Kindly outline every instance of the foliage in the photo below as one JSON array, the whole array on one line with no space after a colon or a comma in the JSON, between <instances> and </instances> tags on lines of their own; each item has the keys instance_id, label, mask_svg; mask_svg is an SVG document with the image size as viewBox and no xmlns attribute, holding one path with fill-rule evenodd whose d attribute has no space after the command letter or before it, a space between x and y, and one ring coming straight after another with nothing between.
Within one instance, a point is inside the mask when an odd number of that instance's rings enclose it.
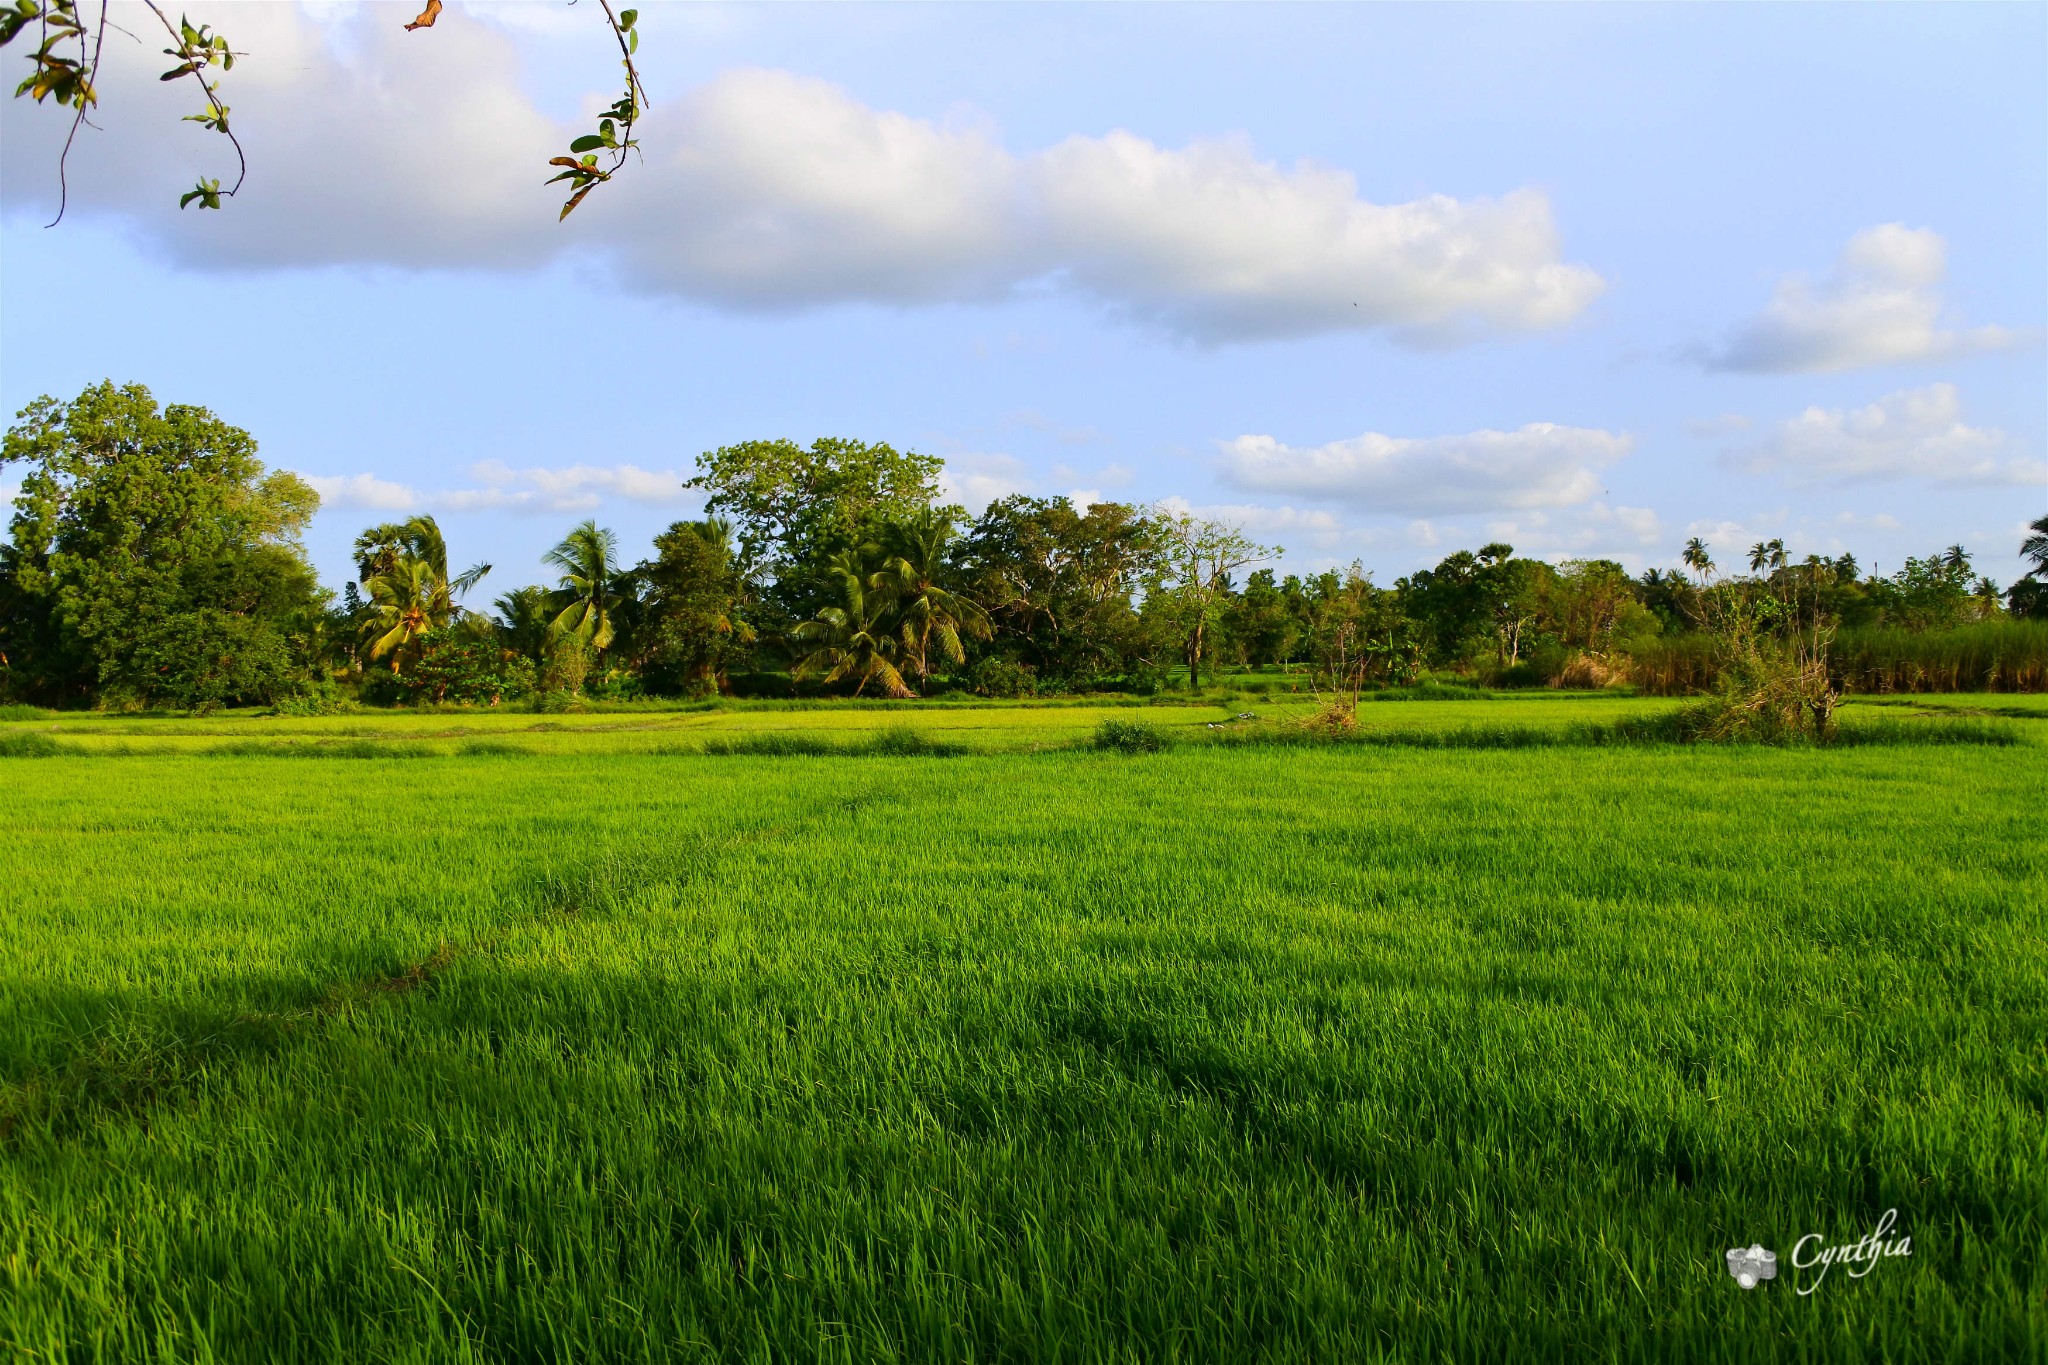
<instances>
[{"instance_id":1,"label":"foliage","mask_svg":"<svg viewBox=\"0 0 2048 1365\"><path fill-rule=\"evenodd\" d=\"M1037 691L1037 679L1029 667L992 654L978 662L969 674L969 685L974 694L985 697L1009 699L1034 696Z\"/></svg>"},{"instance_id":2,"label":"foliage","mask_svg":"<svg viewBox=\"0 0 2048 1365\"><path fill-rule=\"evenodd\" d=\"M706 492L706 514L728 520L738 535L737 568L744 579L773 578L769 601L777 616L776 625L792 624L839 600L842 589L827 564L835 556L872 542L886 521L908 522L936 504L943 459L854 440L820 437L806 450L787 440L749 442L704 453L686 486Z\"/></svg>"},{"instance_id":3,"label":"foliage","mask_svg":"<svg viewBox=\"0 0 2048 1365\"><path fill-rule=\"evenodd\" d=\"M643 593L644 620L637 635L635 664L657 692L672 693L719 688L732 667L745 661L758 634L745 616L750 593L735 561L729 522L713 517L698 522L676 522L655 539L656 559L641 564L634 572Z\"/></svg>"},{"instance_id":4,"label":"foliage","mask_svg":"<svg viewBox=\"0 0 2048 1365\"><path fill-rule=\"evenodd\" d=\"M834 556L827 567L841 589L840 604L821 608L815 617L796 626L792 639L811 648L796 665L797 678L818 678L829 685L849 677L856 679L855 696L873 681L887 697L914 697L896 663L902 652L901 640L894 628L896 603L887 577L869 567L858 553L849 551Z\"/></svg>"},{"instance_id":5,"label":"foliage","mask_svg":"<svg viewBox=\"0 0 2048 1365\"><path fill-rule=\"evenodd\" d=\"M479 703L496 706L501 700L520 698L533 690L536 681L533 663L516 653L503 648L495 641L445 629L422 635L416 661L395 680L406 695L416 703Z\"/></svg>"},{"instance_id":6,"label":"foliage","mask_svg":"<svg viewBox=\"0 0 2048 1365\"><path fill-rule=\"evenodd\" d=\"M1144 608L1146 615L1161 622L1178 645L1188 672L1190 689L1199 689L1201 666L1212 645L1209 633L1223 622L1232 573L1249 564L1279 555L1279 549L1254 544L1238 527L1212 518L1201 518L1161 504L1152 510L1145 539L1147 570Z\"/></svg>"},{"instance_id":7,"label":"foliage","mask_svg":"<svg viewBox=\"0 0 2048 1365\"><path fill-rule=\"evenodd\" d=\"M249 435L202 408L173 405L160 411L146 388L101 383L66 404L44 396L23 409L0 449L0 465L26 463L7 545L0 552L0 687L23 698L78 702L104 693L169 704L265 698L294 666L286 640L294 623L319 613L322 598L297 538L319 501L310 488L290 472L265 472ZM180 640L211 657L178 661L167 654Z\"/></svg>"},{"instance_id":8,"label":"foliage","mask_svg":"<svg viewBox=\"0 0 2048 1365\"><path fill-rule=\"evenodd\" d=\"M1094 748L1129 754L1152 753L1162 751L1171 743L1165 734L1155 727L1138 722L1113 718L1102 721L1094 732L1092 743Z\"/></svg>"},{"instance_id":9,"label":"foliage","mask_svg":"<svg viewBox=\"0 0 2048 1365\"><path fill-rule=\"evenodd\" d=\"M550 634L573 634L601 660L615 638L614 610L622 598L616 534L588 520L574 529L542 558L563 571L558 591L566 603L550 624Z\"/></svg>"},{"instance_id":10,"label":"foliage","mask_svg":"<svg viewBox=\"0 0 2048 1365\"><path fill-rule=\"evenodd\" d=\"M954 532L951 515L927 510L905 520L886 522L882 528L878 547L884 558L882 566L871 578L870 587L886 592L896 618L903 659L916 671L920 688L928 687L932 651L936 648L942 660L957 664L965 662L962 636L986 640L992 633L987 612L972 599L943 585L948 572L946 553Z\"/></svg>"},{"instance_id":11,"label":"foliage","mask_svg":"<svg viewBox=\"0 0 2048 1365\"><path fill-rule=\"evenodd\" d=\"M1143 514L1126 504L1098 502L1081 511L1064 498L1036 499L1017 495L992 502L951 550L951 561L967 593L988 612L998 649L1012 655L1043 680L1071 680L1127 671L1148 663L1148 649L1132 598L1142 590L1150 562L1151 532Z\"/></svg>"}]
</instances>

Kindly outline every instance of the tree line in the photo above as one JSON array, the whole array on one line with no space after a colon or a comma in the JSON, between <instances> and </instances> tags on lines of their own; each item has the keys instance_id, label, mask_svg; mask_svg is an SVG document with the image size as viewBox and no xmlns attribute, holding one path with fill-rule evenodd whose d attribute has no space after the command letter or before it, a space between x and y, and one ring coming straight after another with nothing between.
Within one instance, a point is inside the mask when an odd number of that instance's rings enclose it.
<instances>
[{"instance_id":1,"label":"tree line","mask_svg":"<svg viewBox=\"0 0 2048 1365\"><path fill-rule=\"evenodd\" d=\"M262 466L252 437L199 406L158 406L145 387L102 382L66 403L44 396L23 409L0 449L0 464L27 466L0 561L0 697L48 705L178 707L534 701L546 710L585 698L808 689L904 698L963 688L984 695L1197 687L1218 666L1291 667L1354 689L1448 670L1511 686L1600 674L1633 649L1702 631L1736 602L1755 604L1768 630L1773 602L1799 604L1782 619L1930 632L1995 618L2048 616L2048 517L2024 543L2033 571L2002 593L1956 545L1883 576L1862 573L1853 557L1790 559L1780 541L1761 543L1725 575L1695 539L1681 569L1632 575L1612 560L1524 560L1504 543L1459 552L1382 588L1359 566L1283 576L1242 527L1168 507L1008 496L974 516L940 497L940 458L857 440L753 441L704 453L687 485L704 495L705 517L673 524L630 564L613 533L590 520L570 530L545 558L557 581L512 588L481 605L488 563L457 570L432 516L367 527L354 542L355 577L337 595L320 586L299 540L319 498L298 476Z\"/></svg>"}]
</instances>

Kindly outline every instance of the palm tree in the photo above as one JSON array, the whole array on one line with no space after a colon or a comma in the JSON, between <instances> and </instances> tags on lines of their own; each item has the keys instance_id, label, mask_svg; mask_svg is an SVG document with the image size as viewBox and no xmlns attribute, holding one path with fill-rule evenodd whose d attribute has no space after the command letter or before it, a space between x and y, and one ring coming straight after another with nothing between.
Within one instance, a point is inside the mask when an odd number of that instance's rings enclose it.
<instances>
[{"instance_id":1,"label":"palm tree","mask_svg":"<svg viewBox=\"0 0 2048 1365\"><path fill-rule=\"evenodd\" d=\"M365 654L374 661L391 655L394 673L424 633L446 623L453 610L449 584L424 560L407 555L397 559L388 572L377 573L368 580L372 613L365 625L365 634L372 637Z\"/></svg>"},{"instance_id":2,"label":"palm tree","mask_svg":"<svg viewBox=\"0 0 2048 1365\"><path fill-rule=\"evenodd\" d=\"M882 540L889 556L882 569L871 578L870 587L885 590L898 609L898 633L906 659L916 670L922 688L928 686L930 653L935 641L943 657L956 665L964 662L961 633L986 640L992 633L987 613L978 604L939 585L945 551L953 530L950 519L928 510L904 522L887 526Z\"/></svg>"},{"instance_id":3,"label":"palm tree","mask_svg":"<svg viewBox=\"0 0 2048 1365\"><path fill-rule=\"evenodd\" d=\"M1967 577L1971 568L1971 557L1961 544L1951 544L1938 557L1941 566L1961 577Z\"/></svg>"},{"instance_id":4,"label":"palm tree","mask_svg":"<svg viewBox=\"0 0 2048 1365\"><path fill-rule=\"evenodd\" d=\"M1752 546L1748 565L1753 573L1761 572L1767 568L1775 569L1784 567L1786 563L1785 547L1782 539L1774 539L1767 542L1759 542Z\"/></svg>"},{"instance_id":5,"label":"palm tree","mask_svg":"<svg viewBox=\"0 0 2048 1365\"><path fill-rule=\"evenodd\" d=\"M561 542L544 556L545 561L562 569L561 592L571 599L549 625L552 634L573 634L601 655L615 637L611 611L621 598L611 590L617 573L618 546L614 533L590 520L574 528Z\"/></svg>"},{"instance_id":6,"label":"palm tree","mask_svg":"<svg viewBox=\"0 0 2048 1365\"><path fill-rule=\"evenodd\" d=\"M1710 573L1714 567L1707 545L1701 537L1695 536L1688 540L1681 554L1682 562L1703 576Z\"/></svg>"},{"instance_id":7,"label":"palm tree","mask_svg":"<svg viewBox=\"0 0 2048 1365\"><path fill-rule=\"evenodd\" d=\"M447 582L454 597L463 595L492 570L489 563L476 564L462 574L450 578L445 540L434 518L428 515L418 515L402 523L389 523L370 528L357 537L354 548L362 582L366 584L374 576L391 573L402 559L410 558L422 561L436 578Z\"/></svg>"},{"instance_id":8,"label":"palm tree","mask_svg":"<svg viewBox=\"0 0 2048 1365\"><path fill-rule=\"evenodd\" d=\"M2029 560L2033 566L2025 576L2030 579L2048 578L2048 514L2029 524L2030 534L2023 540L2020 551L2022 558Z\"/></svg>"},{"instance_id":9,"label":"palm tree","mask_svg":"<svg viewBox=\"0 0 2048 1365\"><path fill-rule=\"evenodd\" d=\"M866 573L854 552L834 556L827 569L840 588L843 605L824 607L813 619L796 625L792 637L818 646L795 667L797 677L821 675L828 684L849 676L857 676L856 696L871 680L877 680L887 696L905 699L916 695L908 688L893 661L901 645L894 629L892 592L887 573Z\"/></svg>"},{"instance_id":10,"label":"palm tree","mask_svg":"<svg viewBox=\"0 0 2048 1365\"><path fill-rule=\"evenodd\" d=\"M507 647L538 665L543 662L553 609L548 591L538 586L526 586L514 590L496 599L497 631Z\"/></svg>"}]
</instances>

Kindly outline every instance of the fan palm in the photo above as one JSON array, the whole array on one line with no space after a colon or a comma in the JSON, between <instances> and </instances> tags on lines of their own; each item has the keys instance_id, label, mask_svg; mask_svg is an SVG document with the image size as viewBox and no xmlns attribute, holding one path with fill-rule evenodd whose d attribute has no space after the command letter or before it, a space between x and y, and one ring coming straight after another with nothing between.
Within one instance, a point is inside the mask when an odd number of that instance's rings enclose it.
<instances>
[{"instance_id":1,"label":"fan palm","mask_svg":"<svg viewBox=\"0 0 2048 1365\"><path fill-rule=\"evenodd\" d=\"M869 583L887 592L898 614L898 634L906 660L916 671L922 688L928 683L931 650L935 643L944 658L956 664L964 662L961 633L985 640L991 633L987 613L972 600L938 585L945 551L952 534L951 521L927 510L907 522L888 526L883 542L889 558Z\"/></svg>"},{"instance_id":2,"label":"fan palm","mask_svg":"<svg viewBox=\"0 0 2048 1365\"><path fill-rule=\"evenodd\" d=\"M570 599L550 625L551 634L573 634L601 655L615 637L612 609L621 599L612 589L617 572L618 547L614 532L597 526L593 519L576 527L542 558L562 570L561 592Z\"/></svg>"},{"instance_id":3,"label":"fan palm","mask_svg":"<svg viewBox=\"0 0 2048 1365\"><path fill-rule=\"evenodd\" d=\"M872 681L876 681L888 697L913 697L894 661L902 645L895 630L893 596L886 573L867 574L854 554L835 555L827 570L840 588L843 605L825 607L812 619L795 626L792 637L817 647L796 665L797 677L821 676L827 684L850 676L857 677L856 696Z\"/></svg>"}]
</instances>

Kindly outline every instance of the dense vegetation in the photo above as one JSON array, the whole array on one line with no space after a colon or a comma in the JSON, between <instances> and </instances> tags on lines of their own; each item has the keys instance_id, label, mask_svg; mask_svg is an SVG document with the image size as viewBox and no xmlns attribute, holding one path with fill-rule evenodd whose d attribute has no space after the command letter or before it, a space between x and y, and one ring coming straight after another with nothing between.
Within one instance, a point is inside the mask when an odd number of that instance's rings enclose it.
<instances>
[{"instance_id":1,"label":"dense vegetation","mask_svg":"<svg viewBox=\"0 0 2048 1365\"><path fill-rule=\"evenodd\" d=\"M506 590L487 612L464 605L492 566L456 571L432 517L366 528L356 542L357 576L336 596L318 586L297 540L318 499L295 475L264 471L249 435L197 407L159 408L145 389L99 384L69 403L39 398L7 435L3 460L29 466L0 563L0 699L70 707L202 709L267 704L311 713L363 704L532 703L559 712L589 699L801 691L904 698L959 690L995 697L1114 691L1149 695L1223 669L1291 668L1326 692L1413 683L1431 673L1501 686L1634 684L1648 692L1706 693L1727 682L1732 627L1783 640L1822 630L1821 668L1836 691L2038 690L2048 686L2048 517L2022 549L2037 568L2002 594L1958 545L1885 576L1861 574L1853 556L1789 562L1779 541L1754 546L1745 573L1722 576L1695 540L1682 572L1653 569L1634 579L1611 560L1531 561L1493 543L1380 587L1360 568L1282 577L1239 528L1162 508L1011 496L973 516L940 502L938 458L850 440L752 442L704 454L695 478L709 515L670 527L636 563L594 522L573 528L549 556L559 581Z\"/></svg>"}]
</instances>

